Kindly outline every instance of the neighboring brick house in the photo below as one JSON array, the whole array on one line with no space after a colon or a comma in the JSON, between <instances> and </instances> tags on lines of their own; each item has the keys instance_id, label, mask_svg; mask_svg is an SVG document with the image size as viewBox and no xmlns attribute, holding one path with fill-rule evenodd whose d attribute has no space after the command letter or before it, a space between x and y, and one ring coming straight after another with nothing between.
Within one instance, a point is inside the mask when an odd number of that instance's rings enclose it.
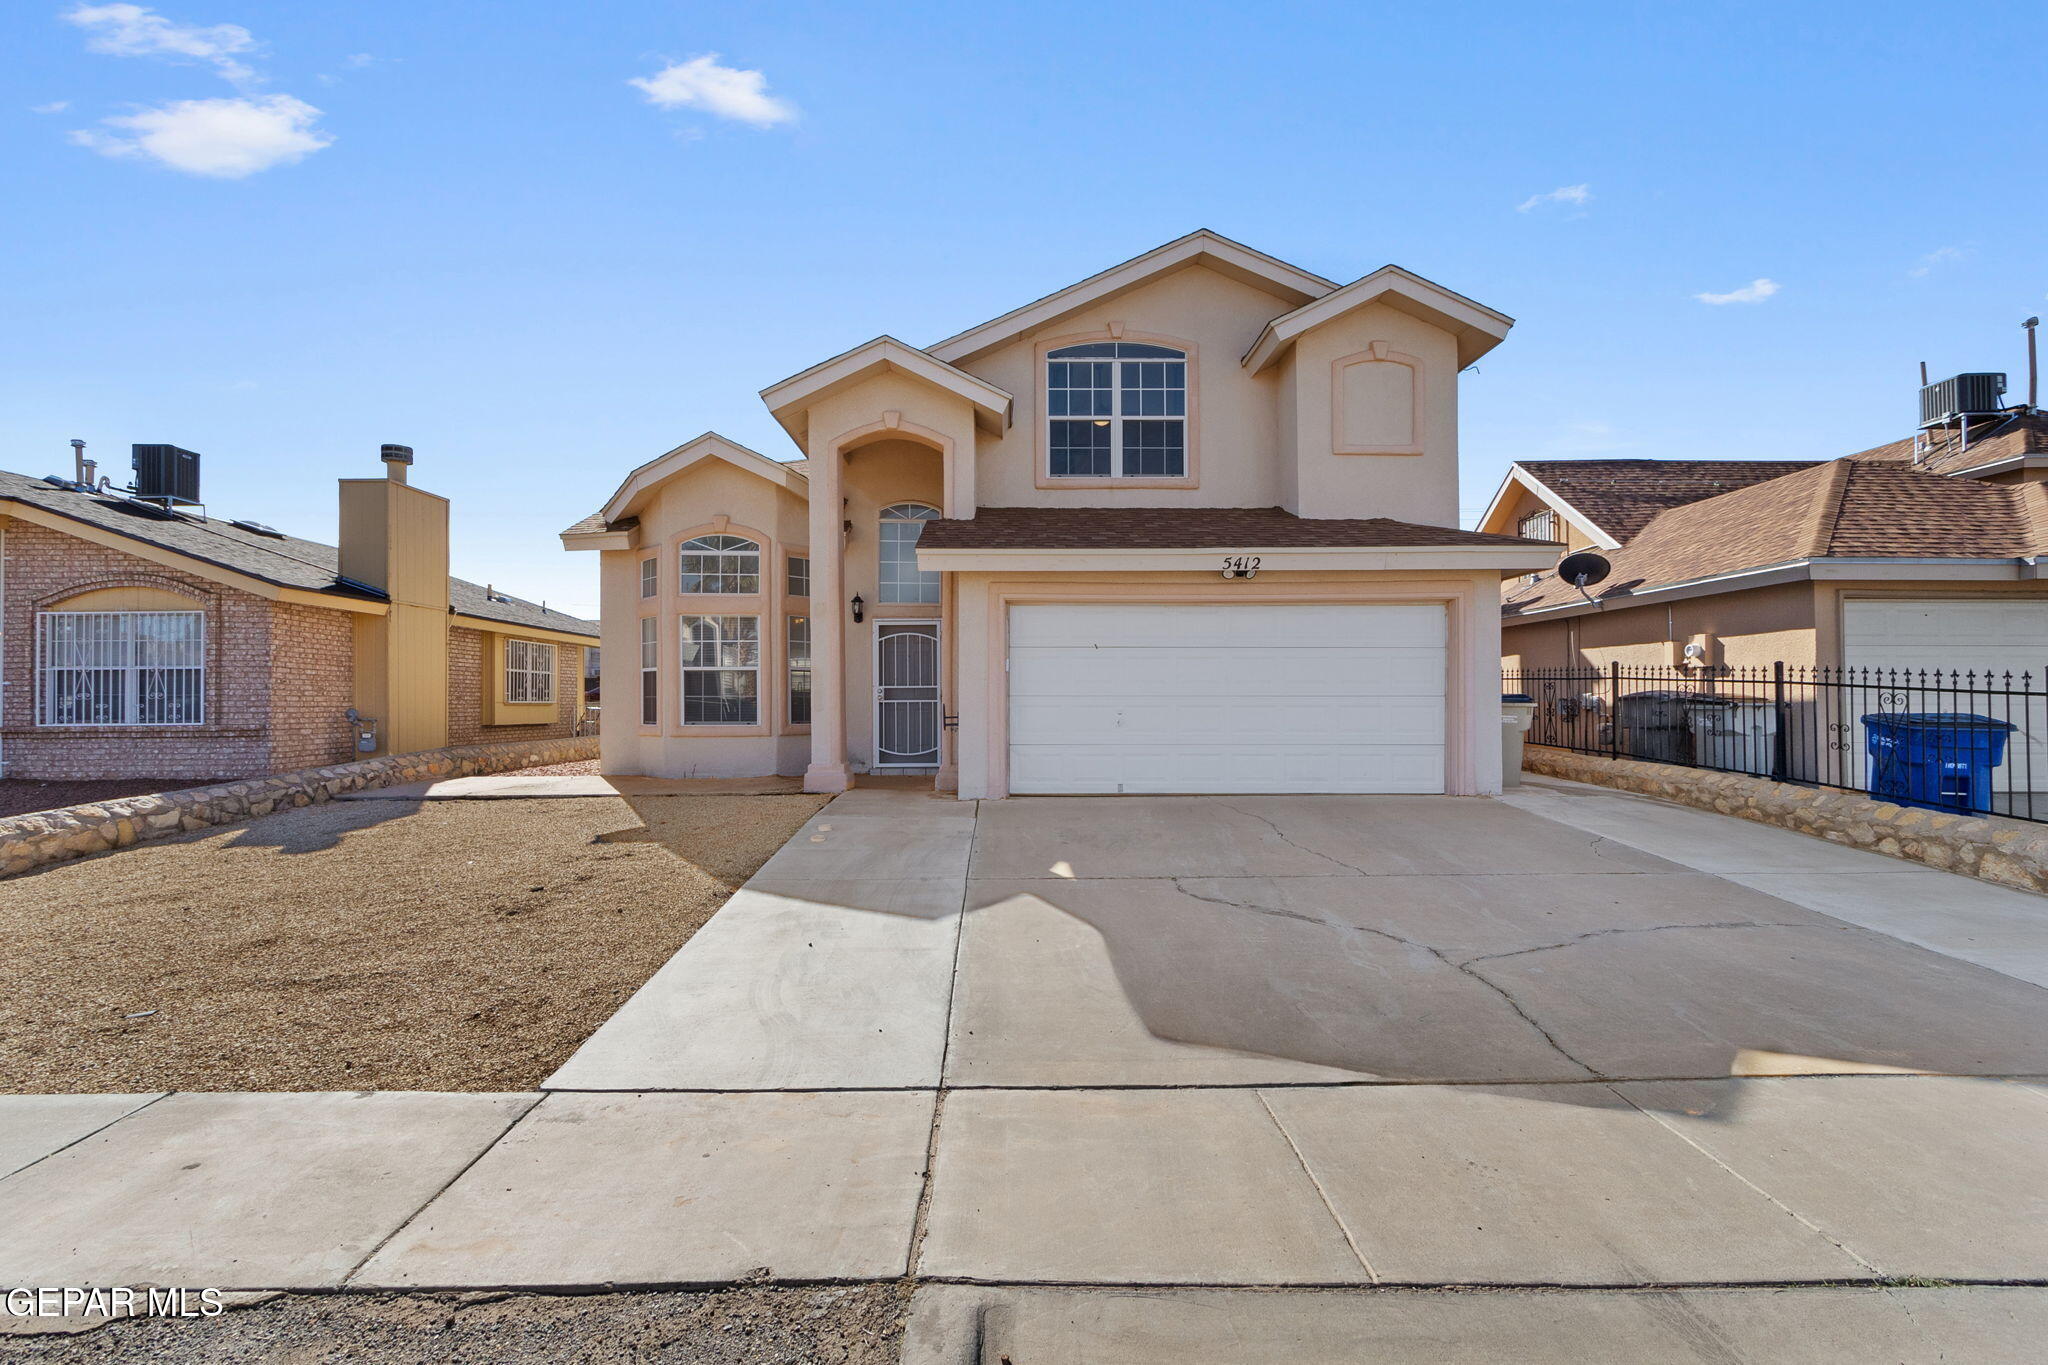
<instances>
[{"instance_id":1,"label":"neighboring brick house","mask_svg":"<svg viewBox=\"0 0 2048 1365\"><path fill-rule=\"evenodd\" d=\"M116 492L0 471L0 774L47 780L146 777L194 781L258 775L452 743L568 735L582 725L584 650L596 644L596 624L447 575L447 501L406 485L401 464L384 479L342 480L342 545L338 548L286 536L256 524L171 512Z\"/></svg>"}]
</instances>

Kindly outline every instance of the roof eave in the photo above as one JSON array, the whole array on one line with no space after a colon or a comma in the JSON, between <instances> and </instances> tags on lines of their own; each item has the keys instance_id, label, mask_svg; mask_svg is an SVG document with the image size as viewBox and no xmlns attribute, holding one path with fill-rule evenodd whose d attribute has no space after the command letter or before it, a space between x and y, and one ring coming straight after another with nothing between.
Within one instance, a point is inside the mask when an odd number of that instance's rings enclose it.
<instances>
[{"instance_id":1,"label":"roof eave","mask_svg":"<svg viewBox=\"0 0 2048 1365\"><path fill-rule=\"evenodd\" d=\"M1469 366L1505 339L1515 319L1396 265L1389 264L1267 323L1240 362L1252 373L1259 373L1278 360L1299 336L1371 304L1381 301L1450 332L1457 340L1460 369Z\"/></svg>"},{"instance_id":2,"label":"roof eave","mask_svg":"<svg viewBox=\"0 0 2048 1365\"><path fill-rule=\"evenodd\" d=\"M965 401L972 407L977 424L996 432L1007 428L1014 401L1007 391L886 334L812 366L760 391L760 397L780 426L803 448L808 450L808 410L816 402L881 372L894 372L934 386Z\"/></svg>"},{"instance_id":3,"label":"roof eave","mask_svg":"<svg viewBox=\"0 0 2048 1365\"><path fill-rule=\"evenodd\" d=\"M942 361L955 362L995 347L1079 309L1186 266L1199 262L1305 303L1327 294L1338 287L1334 282L1204 228L1197 230L925 348Z\"/></svg>"},{"instance_id":4,"label":"roof eave","mask_svg":"<svg viewBox=\"0 0 2048 1365\"><path fill-rule=\"evenodd\" d=\"M599 513L608 522L618 520L627 513L636 498L656 484L707 458L716 458L743 471L759 476L803 497L808 484L804 474L714 431L707 431L632 470Z\"/></svg>"}]
</instances>

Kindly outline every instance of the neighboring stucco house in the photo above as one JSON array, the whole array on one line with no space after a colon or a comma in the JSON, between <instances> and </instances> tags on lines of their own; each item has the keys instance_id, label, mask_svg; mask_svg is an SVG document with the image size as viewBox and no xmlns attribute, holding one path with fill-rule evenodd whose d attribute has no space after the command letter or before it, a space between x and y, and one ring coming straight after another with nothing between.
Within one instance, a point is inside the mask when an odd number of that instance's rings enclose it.
<instances>
[{"instance_id":1,"label":"neighboring stucco house","mask_svg":"<svg viewBox=\"0 0 2048 1365\"><path fill-rule=\"evenodd\" d=\"M923 349L884 335L770 386L761 397L806 458L780 463L710 432L634 470L600 512L563 533L566 547L601 551L603 640L614 673L601 734L606 771L668 776L802 774L809 790L841 791L860 773L922 773L965 798L1060 792L1491 792L1499 789L1499 579L1549 564L1555 547L1457 529L1458 373L1505 338L1511 319L1393 265L1343 286L1208 232L1197 232Z\"/></svg>"},{"instance_id":2,"label":"neighboring stucco house","mask_svg":"<svg viewBox=\"0 0 2048 1365\"><path fill-rule=\"evenodd\" d=\"M456 743L571 734L579 721L586 647L596 645L596 624L448 576L448 502L406 483L403 464L390 463L388 477L340 481L340 547L293 538L259 524L150 503L86 482L0 472L0 672L0 764L5 776L51 780L141 777L198 780L250 776Z\"/></svg>"},{"instance_id":3,"label":"neighboring stucco house","mask_svg":"<svg viewBox=\"0 0 2048 1365\"><path fill-rule=\"evenodd\" d=\"M1479 526L1483 530L1539 536L1604 553L1613 571L1584 595L1550 571L1505 584L1503 656L1508 668L1595 665L1767 666L1775 662L1832 667L2030 673L2038 686L2048 668L2048 583L2040 571L2048 534L2048 420L2028 407L1976 419L1967 444L1949 427L1828 462L1623 460L1531 461L1514 464Z\"/></svg>"}]
</instances>

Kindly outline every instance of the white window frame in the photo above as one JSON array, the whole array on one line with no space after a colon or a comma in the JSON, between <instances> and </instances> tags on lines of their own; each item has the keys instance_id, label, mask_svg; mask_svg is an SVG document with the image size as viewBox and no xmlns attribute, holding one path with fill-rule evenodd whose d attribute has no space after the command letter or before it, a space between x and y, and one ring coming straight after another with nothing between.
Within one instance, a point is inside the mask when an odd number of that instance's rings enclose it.
<instances>
[{"instance_id":1,"label":"white window frame","mask_svg":"<svg viewBox=\"0 0 2048 1365\"><path fill-rule=\"evenodd\" d=\"M660 722L659 709L659 618L649 616L640 618L640 724L644 727L658 727Z\"/></svg>"},{"instance_id":2,"label":"white window frame","mask_svg":"<svg viewBox=\"0 0 2048 1365\"><path fill-rule=\"evenodd\" d=\"M877 595L881 604L939 604L942 600L942 574L917 567L916 548L924 523L940 516L939 509L917 502L899 502L883 508L878 518L879 532ZM904 527L912 528L907 538L903 532Z\"/></svg>"},{"instance_id":3,"label":"white window frame","mask_svg":"<svg viewBox=\"0 0 2048 1365\"><path fill-rule=\"evenodd\" d=\"M1554 509L1543 508L1518 518L1516 532L1522 538L1561 541L1559 519Z\"/></svg>"},{"instance_id":4,"label":"white window frame","mask_svg":"<svg viewBox=\"0 0 2048 1365\"><path fill-rule=\"evenodd\" d=\"M1054 482L1100 480L1131 481L1184 480L1189 477L1192 459L1189 414L1193 404L1191 353L1181 347L1160 342L1082 341L1060 346L1047 352L1040 381L1045 413L1045 476ZM1110 412L1083 415L1052 413L1051 366L1065 364L1107 364L1110 368L1109 384ZM1182 365L1181 409L1179 413L1125 413L1124 408L1124 366L1150 363ZM1054 423L1065 421L1107 423L1110 433L1108 473L1054 472ZM1163 473L1135 472L1127 468L1130 454L1124 442L1126 420L1178 423L1181 434L1179 471ZM1102 345L1146 347L1175 353L1170 356L1072 356L1074 350Z\"/></svg>"},{"instance_id":5,"label":"white window frame","mask_svg":"<svg viewBox=\"0 0 2048 1365\"><path fill-rule=\"evenodd\" d=\"M679 618L679 721L685 727L757 727L764 723L761 693L761 661L760 616L751 614L739 615L685 614ZM753 678L753 715L751 719L690 720L689 680L694 674L751 674ZM690 655L701 623L713 623L712 638L706 642L716 651L715 661L708 664L691 662Z\"/></svg>"},{"instance_id":6,"label":"white window frame","mask_svg":"<svg viewBox=\"0 0 2048 1365\"><path fill-rule=\"evenodd\" d=\"M705 534L684 542L678 549L678 591L685 595L758 595L760 590L762 548L760 543L748 537L725 534ZM686 567L693 558L700 564L694 571ZM700 581L692 587L687 580L693 575ZM749 578L753 586L744 585Z\"/></svg>"},{"instance_id":7,"label":"white window frame","mask_svg":"<svg viewBox=\"0 0 2048 1365\"><path fill-rule=\"evenodd\" d=\"M813 659L811 639L811 619L808 615L793 614L785 617L785 670L787 699L785 703L786 724L793 726L808 726L811 722L813 675ZM800 720L796 714L796 699L800 694L804 699L805 714ZM800 677L803 685L800 692L797 684Z\"/></svg>"},{"instance_id":8,"label":"white window frame","mask_svg":"<svg viewBox=\"0 0 2048 1365\"><path fill-rule=\"evenodd\" d=\"M651 557L641 560L640 595L642 599L652 598L658 595L659 561L658 557Z\"/></svg>"},{"instance_id":9,"label":"white window frame","mask_svg":"<svg viewBox=\"0 0 2048 1365\"><path fill-rule=\"evenodd\" d=\"M552 704L556 701L555 672L558 660L555 645L547 642L507 638L503 644L502 691L505 704Z\"/></svg>"},{"instance_id":10,"label":"white window frame","mask_svg":"<svg viewBox=\"0 0 2048 1365\"><path fill-rule=\"evenodd\" d=\"M811 590L811 567L808 555L789 554L786 558L786 596L808 598Z\"/></svg>"},{"instance_id":11,"label":"white window frame","mask_svg":"<svg viewBox=\"0 0 2048 1365\"><path fill-rule=\"evenodd\" d=\"M191 728L205 725L208 662L206 614L202 611L52 611L37 612L36 641L37 681L37 724L45 726L108 728ZM70 715L79 704L75 696L67 707L60 698L60 685L65 676L83 673L115 675L114 705L107 714L118 718L77 720ZM151 673L191 673L192 678L183 691L193 714L186 719L145 718L153 700L167 712L177 704L167 697L150 698ZM59 620L93 632L98 639L61 642L52 638ZM144 620L168 627L180 622L185 630L184 639L144 638ZM169 664L149 661L150 645L182 650L190 662ZM57 657L68 643L73 651L93 650L101 656L92 662L59 662Z\"/></svg>"}]
</instances>

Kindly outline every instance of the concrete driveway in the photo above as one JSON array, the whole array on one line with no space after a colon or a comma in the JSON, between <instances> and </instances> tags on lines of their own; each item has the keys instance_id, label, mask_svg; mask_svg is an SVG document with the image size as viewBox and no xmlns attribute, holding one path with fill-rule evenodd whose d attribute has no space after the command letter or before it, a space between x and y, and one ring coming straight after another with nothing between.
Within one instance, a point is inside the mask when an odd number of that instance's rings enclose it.
<instances>
[{"instance_id":1,"label":"concrete driveway","mask_svg":"<svg viewBox=\"0 0 2048 1365\"><path fill-rule=\"evenodd\" d=\"M566 1088L1121 1087L1396 1082L1514 1083L1894 1071L1997 1076L2048 1074L2048 1011L2041 900L1761 826L1558 785L1501 801L1392 797L1029 798L971 806L894 792L852 792L821 813L698 938L548 1084ZM1917 911L1920 943L1897 936Z\"/></svg>"},{"instance_id":2,"label":"concrete driveway","mask_svg":"<svg viewBox=\"0 0 2048 1365\"><path fill-rule=\"evenodd\" d=\"M0 1224L23 1230L0 1255L0 1281L210 1283L229 1288L498 1289L915 1278L909 1362L1440 1359L1509 1342L1522 1360L2032 1359L2048 1312L2048 901L1759 826L1570 784L1539 783L1501 800L1342 797L1043 799L965 804L900 791L854 790L826 807L533 1097L286 1097L318 1123L259 1121L264 1097L118 1097L23 1108L30 1137L0 1153ZM386 1170L375 1201L335 1205L335 1170Z\"/></svg>"}]
</instances>

